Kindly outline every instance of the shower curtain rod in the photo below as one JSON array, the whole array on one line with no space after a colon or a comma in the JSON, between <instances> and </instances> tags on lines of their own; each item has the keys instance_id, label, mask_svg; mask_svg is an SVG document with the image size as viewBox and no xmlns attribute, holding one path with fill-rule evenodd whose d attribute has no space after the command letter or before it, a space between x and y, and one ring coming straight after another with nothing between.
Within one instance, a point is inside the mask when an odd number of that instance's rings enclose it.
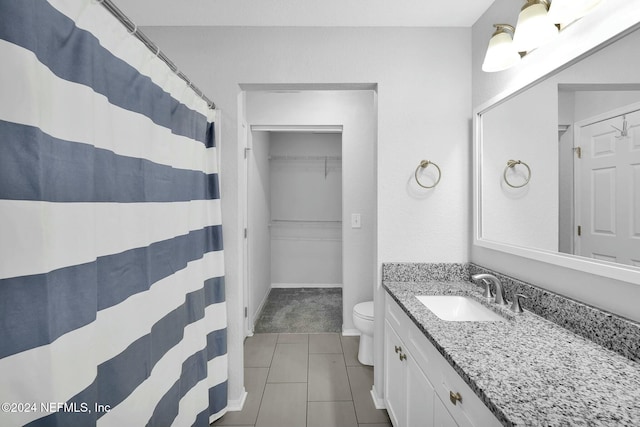
<instances>
[{"instance_id":1,"label":"shower curtain rod","mask_svg":"<svg viewBox=\"0 0 640 427\"><path fill-rule=\"evenodd\" d=\"M129 32L141 41L150 50L155 53L157 57L167 64L172 71L179 77L186 82L193 91L208 104L209 108L214 109L216 108L215 103L208 98L199 88L195 86L187 76L179 70L177 66L162 52L160 50L158 46L154 43L142 32L138 29L136 24L129 18L110 0L95 0L102 5L125 26Z\"/></svg>"}]
</instances>

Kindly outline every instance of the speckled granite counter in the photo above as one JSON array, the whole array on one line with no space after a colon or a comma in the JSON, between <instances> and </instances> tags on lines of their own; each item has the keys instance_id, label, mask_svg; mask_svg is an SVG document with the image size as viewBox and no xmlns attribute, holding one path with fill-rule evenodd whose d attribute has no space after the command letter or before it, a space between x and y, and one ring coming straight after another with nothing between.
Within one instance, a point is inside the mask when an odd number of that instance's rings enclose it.
<instances>
[{"instance_id":1,"label":"speckled granite counter","mask_svg":"<svg viewBox=\"0 0 640 427\"><path fill-rule=\"evenodd\" d=\"M458 294L472 296L484 303L480 288L465 281L458 280L449 282L400 282L384 281L383 286L470 387L505 426L640 426L640 364L623 357L530 312L516 315L507 308L501 308L492 304L487 305L508 319L504 322L452 322L441 320L416 299L416 295Z\"/></svg>"}]
</instances>

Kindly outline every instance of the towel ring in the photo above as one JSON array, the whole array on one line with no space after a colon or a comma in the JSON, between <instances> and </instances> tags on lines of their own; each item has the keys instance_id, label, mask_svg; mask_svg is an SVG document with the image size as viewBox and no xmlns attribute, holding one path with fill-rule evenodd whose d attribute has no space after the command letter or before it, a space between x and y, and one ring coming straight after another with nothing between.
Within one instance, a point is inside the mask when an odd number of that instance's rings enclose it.
<instances>
[{"instance_id":1,"label":"towel ring","mask_svg":"<svg viewBox=\"0 0 640 427\"><path fill-rule=\"evenodd\" d=\"M422 160L416 169L415 174L415 178L418 184L419 185L424 188L431 189L429 188L434 188L439 182L441 178L441 171L438 165L435 163L431 161L427 160ZM418 176L418 172L422 169L423 169L429 166L430 165L434 165L438 172L438 177L434 184L430 186L425 185L421 183Z\"/></svg>"},{"instance_id":2,"label":"towel ring","mask_svg":"<svg viewBox=\"0 0 640 427\"><path fill-rule=\"evenodd\" d=\"M528 184L531 178L531 170L527 163L523 162L520 160L509 160L504 170L503 176L506 184L513 188L519 188L523 187ZM517 164L521 164L525 166L528 172L528 175L524 183L520 185L514 185L508 181L507 176L507 172L510 168L514 168Z\"/></svg>"}]
</instances>

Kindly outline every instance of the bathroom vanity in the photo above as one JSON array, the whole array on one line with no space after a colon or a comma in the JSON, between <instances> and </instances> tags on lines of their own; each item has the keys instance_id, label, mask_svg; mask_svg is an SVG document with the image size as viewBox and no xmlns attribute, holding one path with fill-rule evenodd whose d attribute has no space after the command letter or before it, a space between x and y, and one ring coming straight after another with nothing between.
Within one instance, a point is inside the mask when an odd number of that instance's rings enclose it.
<instances>
[{"instance_id":1,"label":"bathroom vanity","mask_svg":"<svg viewBox=\"0 0 640 427\"><path fill-rule=\"evenodd\" d=\"M553 426L586 425L637 426L640 422L640 364L578 335L529 311L519 314L512 313L508 307L499 307L483 299L481 287L460 278L449 281L438 280L418 281L382 281L385 289L384 354L385 402L390 417L395 427L433 426ZM500 321L443 321L417 299L417 295L465 295L481 303L502 317Z\"/></svg>"},{"instance_id":2,"label":"bathroom vanity","mask_svg":"<svg viewBox=\"0 0 640 427\"><path fill-rule=\"evenodd\" d=\"M395 426L418 426L422 425L435 426L497 426L502 425L453 369L420 329L412 321L393 298L387 298L385 302L385 400L388 413Z\"/></svg>"}]
</instances>

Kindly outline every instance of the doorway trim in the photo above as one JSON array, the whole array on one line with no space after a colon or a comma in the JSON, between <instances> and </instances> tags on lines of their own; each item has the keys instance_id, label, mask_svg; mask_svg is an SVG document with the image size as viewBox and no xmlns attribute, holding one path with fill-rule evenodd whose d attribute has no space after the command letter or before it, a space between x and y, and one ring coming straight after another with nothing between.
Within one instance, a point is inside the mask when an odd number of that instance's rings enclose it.
<instances>
[{"instance_id":1,"label":"doorway trim","mask_svg":"<svg viewBox=\"0 0 640 427\"><path fill-rule=\"evenodd\" d=\"M242 143L240 148L243 152L243 176L241 193L243 201L242 206L242 215L243 227L246 231L244 235L242 248L243 258L243 282L244 332L245 337L252 336L255 323L266 302L266 298L256 307L250 306L250 298L251 276L249 257L250 231L248 230L249 224L249 178L248 180L250 150L253 150L253 132L307 133L330 134L342 134L344 126L340 124L314 125L264 125L248 124L245 117L242 118L243 138Z\"/></svg>"}]
</instances>

